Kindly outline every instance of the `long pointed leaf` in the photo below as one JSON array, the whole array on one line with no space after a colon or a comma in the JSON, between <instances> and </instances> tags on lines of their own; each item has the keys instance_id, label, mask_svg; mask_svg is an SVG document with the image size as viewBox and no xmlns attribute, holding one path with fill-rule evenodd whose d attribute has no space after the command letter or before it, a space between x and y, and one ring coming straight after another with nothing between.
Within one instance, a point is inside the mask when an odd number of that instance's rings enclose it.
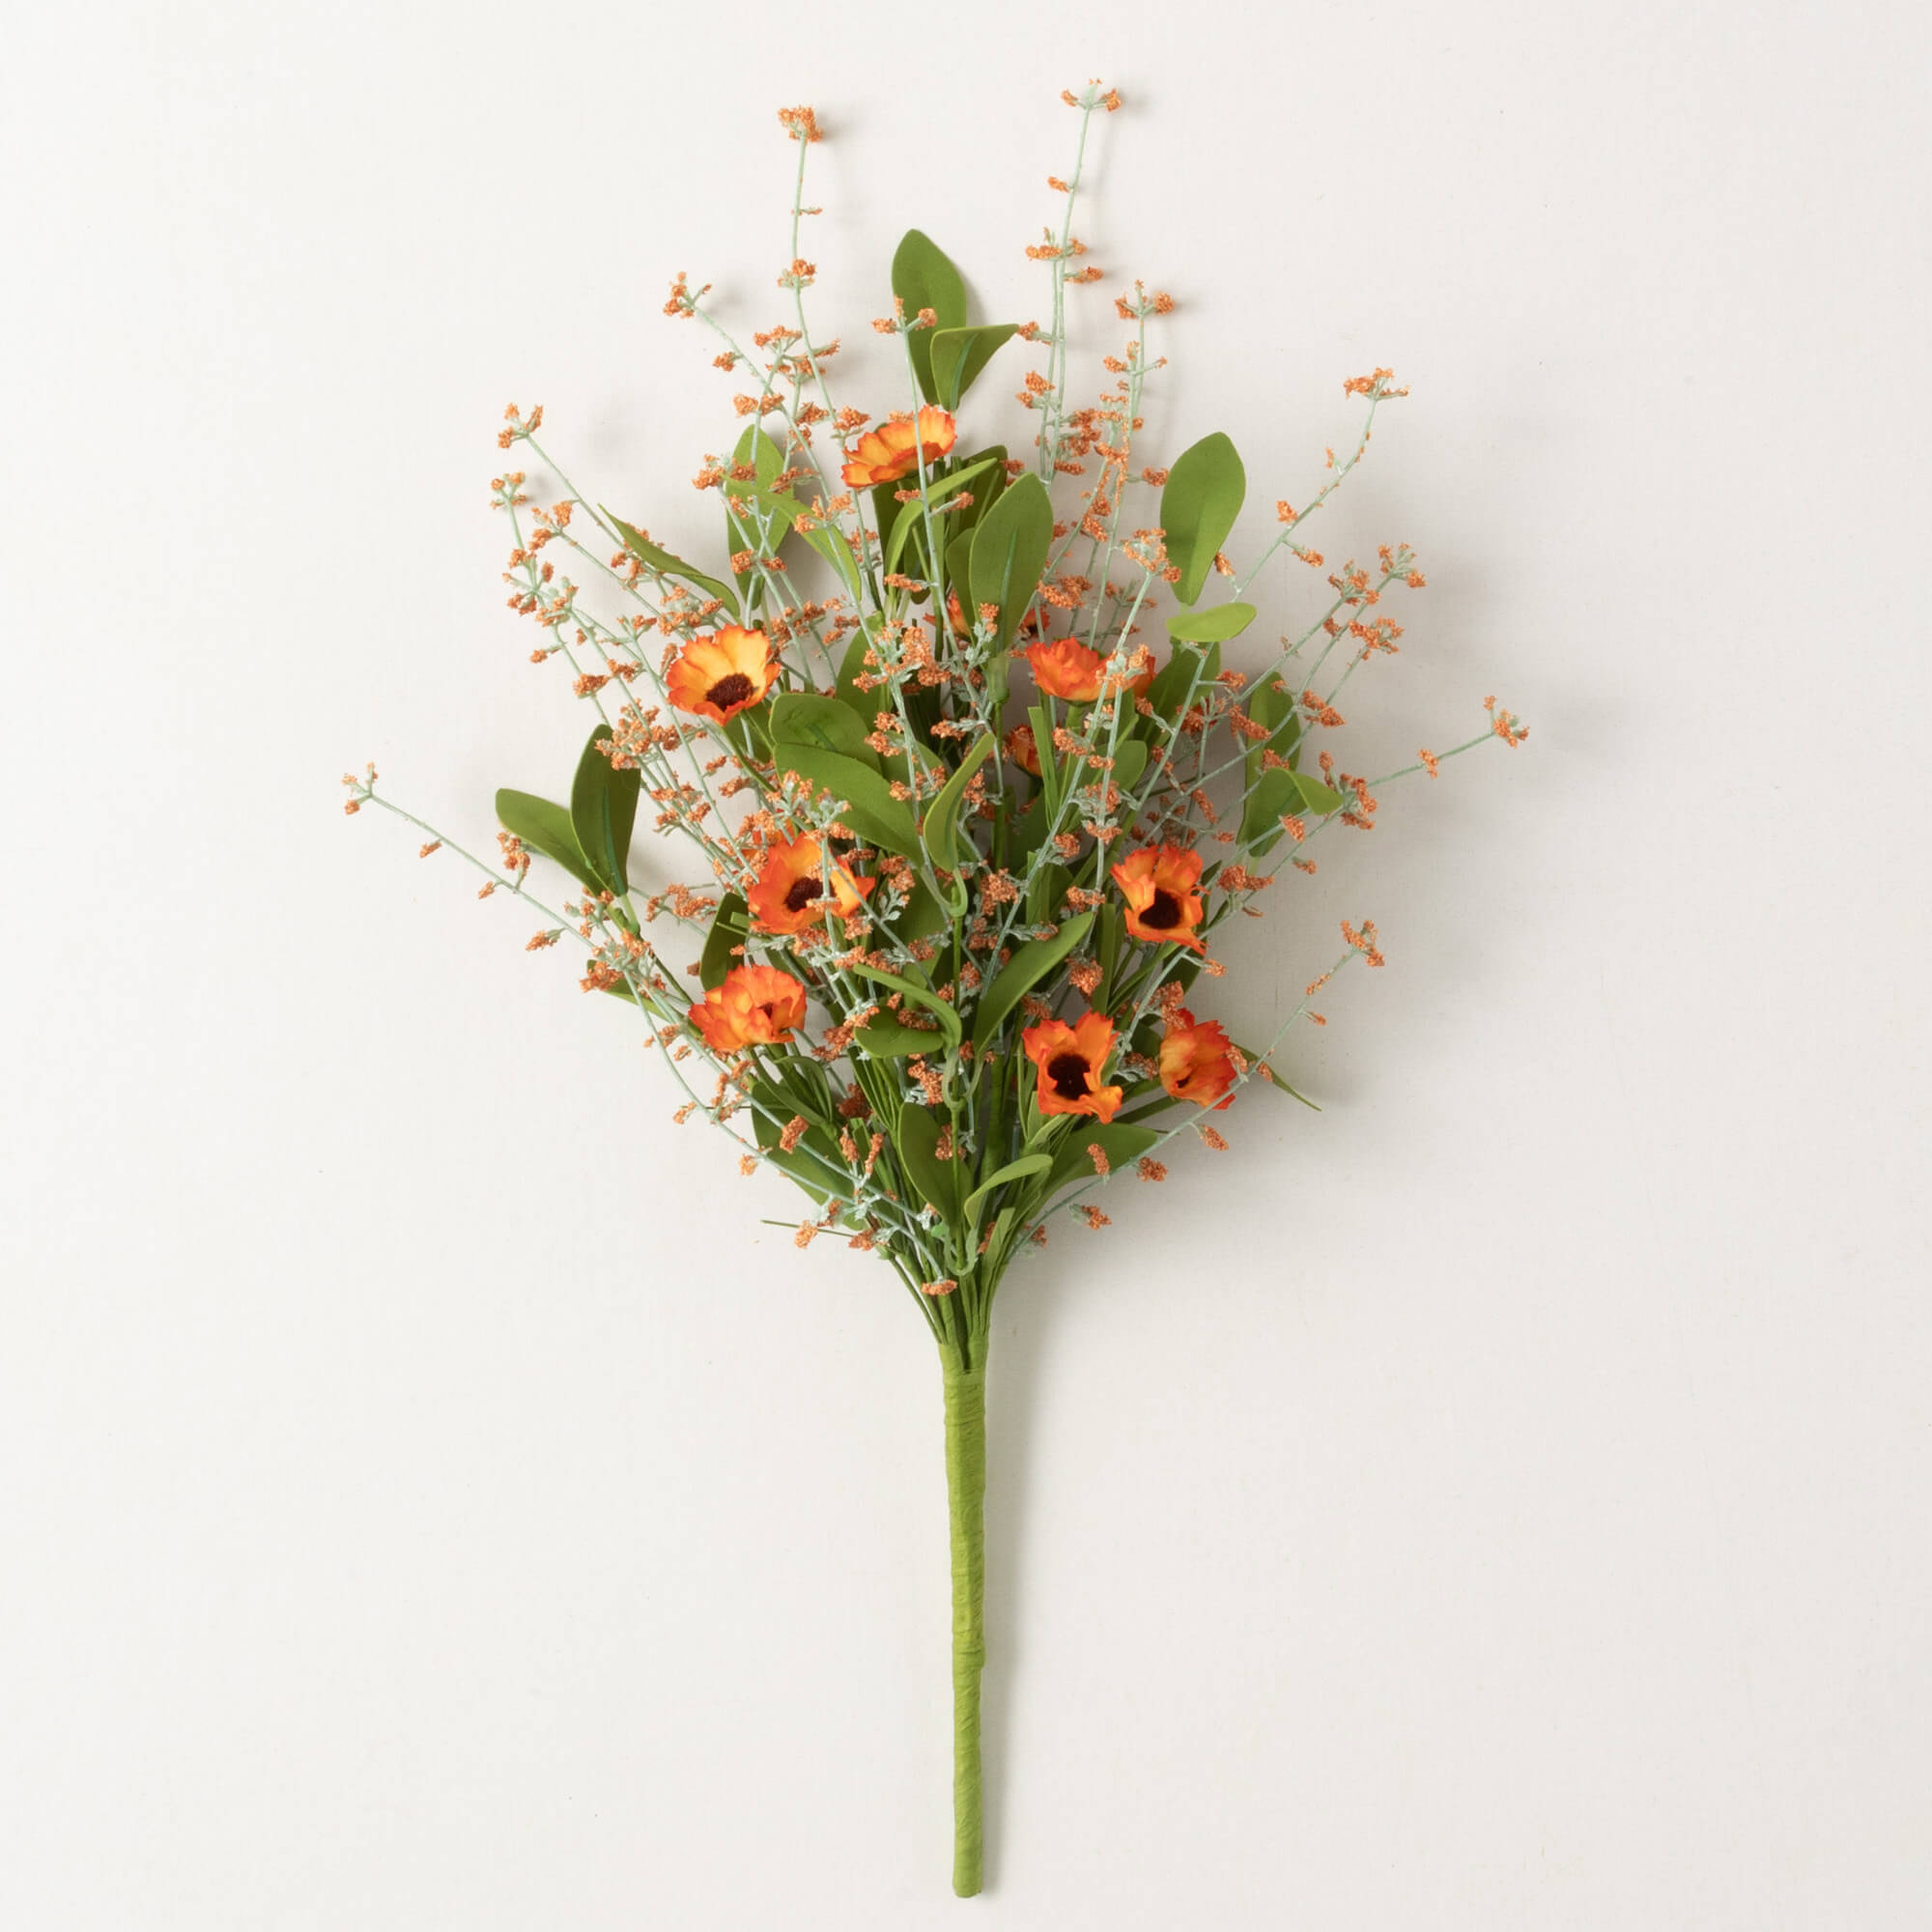
<instances>
[{"instance_id":1,"label":"long pointed leaf","mask_svg":"<svg viewBox=\"0 0 1932 1932\"><path fill-rule=\"evenodd\" d=\"M718 580L696 569L673 554L650 541L643 532L600 505L603 514L617 529L627 549L654 571L679 580L730 606L736 606L735 592Z\"/></svg>"},{"instance_id":2,"label":"long pointed leaf","mask_svg":"<svg viewBox=\"0 0 1932 1932\"><path fill-rule=\"evenodd\" d=\"M581 756L573 784L570 816L573 833L592 869L597 884L620 896L628 891L628 858L641 776L637 768L616 769L602 748L612 736L609 724L598 724Z\"/></svg>"},{"instance_id":3,"label":"long pointed leaf","mask_svg":"<svg viewBox=\"0 0 1932 1932\"><path fill-rule=\"evenodd\" d=\"M1014 951L1007 966L995 978L980 1000L975 1019L973 1036L977 1044L988 1043L996 1031L1025 993L1063 960L1083 941L1094 923L1094 913L1086 912L1063 923L1052 938L1026 942Z\"/></svg>"},{"instance_id":4,"label":"long pointed leaf","mask_svg":"<svg viewBox=\"0 0 1932 1932\"><path fill-rule=\"evenodd\" d=\"M959 870L960 861L957 838L958 816L969 782L995 749L996 737L989 731L973 746L935 799L926 815L922 833L926 850L935 867L950 873Z\"/></svg>"}]
</instances>

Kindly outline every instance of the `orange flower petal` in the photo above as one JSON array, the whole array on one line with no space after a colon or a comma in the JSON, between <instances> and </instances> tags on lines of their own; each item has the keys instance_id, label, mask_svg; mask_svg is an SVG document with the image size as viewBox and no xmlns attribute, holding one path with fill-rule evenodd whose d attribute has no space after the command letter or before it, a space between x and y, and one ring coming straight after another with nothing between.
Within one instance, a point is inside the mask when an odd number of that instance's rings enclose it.
<instances>
[{"instance_id":1,"label":"orange flower petal","mask_svg":"<svg viewBox=\"0 0 1932 1932\"><path fill-rule=\"evenodd\" d=\"M762 700L780 674L781 667L763 632L728 625L714 634L702 634L686 644L671 665L666 680L668 697L676 708L722 724Z\"/></svg>"},{"instance_id":2,"label":"orange flower petal","mask_svg":"<svg viewBox=\"0 0 1932 1932\"><path fill-rule=\"evenodd\" d=\"M754 923L764 931L793 934L823 922L827 868L819 839L809 835L771 848L756 880L745 895ZM863 909L864 900L877 885L873 877L856 874L835 860L829 865L833 906L840 918L848 920Z\"/></svg>"},{"instance_id":3,"label":"orange flower petal","mask_svg":"<svg viewBox=\"0 0 1932 1932\"><path fill-rule=\"evenodd\" d=\"M789 1038L806 1018L806 988L793 977L768 965L747 965L735 969L688 1010L691 1023L715 1052L735 1053L750 1045L780 1043Z\"/></svg>"}]
</instances>

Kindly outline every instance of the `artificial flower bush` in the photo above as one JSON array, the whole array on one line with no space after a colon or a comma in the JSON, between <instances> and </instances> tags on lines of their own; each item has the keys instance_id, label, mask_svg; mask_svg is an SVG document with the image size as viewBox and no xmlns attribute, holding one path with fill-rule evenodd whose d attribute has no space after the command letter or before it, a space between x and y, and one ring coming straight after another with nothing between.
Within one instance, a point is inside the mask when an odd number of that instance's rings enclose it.
<instances>
[{"instance_id":1,"label":"artificial flower bush","mask_svg":"<svg viewBox=\"0 0 1932 1932\"><path fill-rule=\"evenodd\" d=\"M1215 1123L1254 1083L1293 1094L1271 1057L1341 964L1381 964L1374 924L1351 925L1272 1040L1241 1045L1214 1016L1215 933L1282 887L1336 828L1372 829L1383 780L1348 775L1328 747L1340 687L1403 635L1384 600L1424 581L1406 546L1330 568L1303 529L1362 455L1392 381L1384 369L1346 384L1363 409L1355 442L1244 569L1223 554L1246 497L1245 468L1228 436L1207 435L1160 469L1138 461L1150 325L1173 304L1137 284L1114 300L1122 337L1097 399L1076 403L1065 365L1067 291L1101 278L1070 226L1081 167L1063 183L1064 218L1028 251L1051 275L1047 324L976 322L952 262L916 230L893 257L891 308L871 325L899 350L901 378L868 412L832 398L835 349L805 319L815 271L799 247L806 155L821 133L810 108L781 113L798 157L784 318L742 347L680 273L666 310L711 331L745 425L728 456L707 456L695 481L718 504L719 554L695 565L569 485L546 506L513 468L492 485L513 531L509 597L597 720L564 800L500 791L501 854L484 885L540 908L535 951L568 940L582 950L582 984L635 1009L684 1092L679 1120L699 1113L738 1141L745 1173L773 1169L806 1196L797 1244L834 1236L891 1268L936 1342L942 1370L952 1558L956 1890L979 1889L984 1392L992 1307L1011 1262L1044 1242L1055 1215L1107 1225L1095 1194L1116 1176L1163 1180L1168 1143L1226 1147ZM1238 668L1224 660L1259 614L1243 593L1277 556L1318 575L1329 591L1313 622ZM1015 339L1034 355L1017 394L1038 426L1031 450L976 440L969 392ZM682 856L683 880L645 888L632 874L639 809ZM561 475L537 442L543 412L510 411L498 441ZM1120 103L1096 86L1076 97L1082 156L1093 115ZM558 911L539 897L533 857L567 875ZM1492 702L1488 725L1454 751L1524 733ZM396 810L368 771L348 801Z\"/></svg>"}]
</instances>

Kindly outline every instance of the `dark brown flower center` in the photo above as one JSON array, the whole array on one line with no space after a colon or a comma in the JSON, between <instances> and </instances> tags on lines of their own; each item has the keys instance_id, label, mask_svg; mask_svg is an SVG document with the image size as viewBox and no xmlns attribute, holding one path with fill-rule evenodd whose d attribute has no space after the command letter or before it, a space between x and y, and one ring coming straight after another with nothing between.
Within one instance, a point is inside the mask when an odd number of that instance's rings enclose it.
<instances>
[{"instance_id":1,"label":"dark brown flower center","mask_svg":"<svg viewBox=\"0 0 1932 1932\"><path fill-rule=\"evenodd\" d=\"M1088 1063L1077 1052L1065 1052L1054 1057L1047 1065L1047 1075L1058 1096L1069 1100L1086 1098L1088 1092Z\"/></svg>"},{"instance_id":2,"label":"dark brown flower center","mask_svg":"<svg viewBox=\"0 0 1932 1932\"><path fill-rule=\"evenodd\" d=\"M815 875L804 875L795 880L786 893L783 903L788 912L797 913L823 895L824 888L821 879Z\"/></svg>"},{"instance_id":3,"label":"dark brown flower center","mask_svg":"<svg viewBox=\"0 0 1932 1932\"><path fill-rule=\"evenodd\" d=\"M753 697L754 689L752 679L744 672L734 671L716 682L706 693L706 699L723 711L744 703Z\"/></svg>"},{"instance_id":4,"label":"dark brown flower center","mask_svg":"<svg viewBox=\"0 0 1932 1932\"><path fill-rule=\"evenodd\" d=\"M1168 930L1182 923L1182 904L1175 895L1162 888L1156 887L1151 904L1140 916L1140 923L1157 930Z\"/></svg>"}]
</instances>

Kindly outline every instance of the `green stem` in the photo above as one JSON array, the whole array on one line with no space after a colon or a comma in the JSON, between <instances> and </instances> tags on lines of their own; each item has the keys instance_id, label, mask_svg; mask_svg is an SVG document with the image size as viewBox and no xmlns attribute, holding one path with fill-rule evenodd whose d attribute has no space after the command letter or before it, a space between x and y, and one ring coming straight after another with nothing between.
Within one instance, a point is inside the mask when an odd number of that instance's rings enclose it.
<instances>
[{"instance_id":1,"label":"green stem","mask_svg":"<svg viewBox=\"0 0 1932 1932\"><path fill-rule=\"evenodd\" d=\"M985 1464L983 1358L969 1369L959 1350L942 1349L945 1402L945 1441L951 1532L954 1723L955 1894L965 1898L981 1890L982 1864L980 1722L980 1680L984 1663L983 1606L984 1557L983 1514Z\"/></svg>"}]
</instances>

